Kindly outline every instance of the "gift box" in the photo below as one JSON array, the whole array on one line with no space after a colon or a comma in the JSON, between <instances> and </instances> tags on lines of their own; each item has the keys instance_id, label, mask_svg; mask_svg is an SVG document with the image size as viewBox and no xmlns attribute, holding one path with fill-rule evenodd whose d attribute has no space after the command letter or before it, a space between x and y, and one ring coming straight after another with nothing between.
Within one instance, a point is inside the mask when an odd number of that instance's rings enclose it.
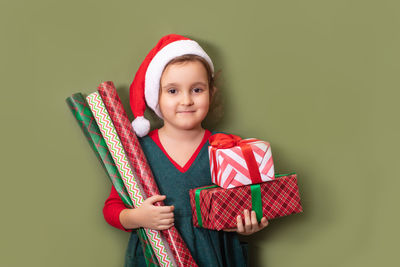
<instances>
[{"instance_id":1,"label":"gift box","mask_svg":"<svg viewBox=\"0 0 400 267\"><path fill-rule=\"evenodd\" d=\"M277 177L277 179L259 184L243 186L230 189L224 189L215 185L197 188L190 190L190 202L192 210L193 224L198 227L216 230L220 230L230 228L236 228L237 216L243 214L244 209L255 210L259 222L264 215L267 219L271 219L297 213L302 212L297 182L297 175L294 173Z\"/></svg>"},{"instance_id":2,"label":"gift box","mask_svg":"<svg viewBox=\"0 0 400 267\"><path fill-rule=\"evenodd\" d=\"M243 140L238 136L219 133L211 136L209 140L210 144L209 149L210 166L212 181L214 183L225 189L252 184L256 184L272 180L275 178L274 173L274 168L270 144L268 142L252 138Z\"/></svg>"}]
</instances>

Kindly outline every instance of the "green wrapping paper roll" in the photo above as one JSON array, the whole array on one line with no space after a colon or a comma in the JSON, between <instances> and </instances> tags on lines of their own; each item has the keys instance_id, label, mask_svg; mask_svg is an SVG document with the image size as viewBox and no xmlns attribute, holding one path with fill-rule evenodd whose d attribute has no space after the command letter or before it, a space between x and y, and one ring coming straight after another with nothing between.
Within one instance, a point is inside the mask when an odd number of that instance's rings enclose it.
<instances>
[{"instance_id":1,"label":"green wrapping paper roll","mask_svg":"<svg viewBox=\"0 0 400 267\"><path fill-rule=\"evenodd\" d=\"M67 98L66 101L71 111L79 124L89 143L107 174L110 180L117 191L121 199L126 206L133 208L133 204L128 194L110 153L98 127L91 111L85 99L81 93L77 93ZM147 266L155 267L160 266L143 228L137 229L137 233L142 245Z\"/></svg>"},{"instance_id":2,"label":"green wrapping paper roll","mask_svg":"<svg viewBox=\"0 0 400 267\"><path fill-rule=\"evenodd\" d=\"M133 207L132 201L130 199L122 181L119 174L117 169L99 129L87 104L81 93L77 93L70 97L66 100L70 108L81 127L87 139L95 153L100 162L104 168L110 179L110 180L119 194L124 204L130 207Z\"/></svg>"}]
</instances>

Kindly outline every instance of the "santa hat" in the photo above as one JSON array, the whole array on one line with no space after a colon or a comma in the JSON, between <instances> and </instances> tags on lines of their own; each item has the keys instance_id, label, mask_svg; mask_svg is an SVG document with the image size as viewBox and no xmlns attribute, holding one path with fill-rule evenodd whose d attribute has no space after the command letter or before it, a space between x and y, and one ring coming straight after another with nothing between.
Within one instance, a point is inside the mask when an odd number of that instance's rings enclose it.
<instances>
[{"instance_id":1,"label":"santa hat","mask_svg":"<svg viewBox=\"0 0 400 267\"><path fill-rule=\"evenodd\" d=\"M147 135L150 129L150 124L148 120L144 118L144 114L146 107L146 103L161 119L162 117L158 104L160 82L161 76L166 65L173 59L179 56L190 54L199 56L205 59L210 66L212 72L214 71L212 61L210 58L197 42L182 36L174 34L170 34L161 38L157 44L148 54L140 66L130 87L130 103L133 114L135 118L132 124L132 126L136 134L141 137Z\"/></svg>"}]
</instances>

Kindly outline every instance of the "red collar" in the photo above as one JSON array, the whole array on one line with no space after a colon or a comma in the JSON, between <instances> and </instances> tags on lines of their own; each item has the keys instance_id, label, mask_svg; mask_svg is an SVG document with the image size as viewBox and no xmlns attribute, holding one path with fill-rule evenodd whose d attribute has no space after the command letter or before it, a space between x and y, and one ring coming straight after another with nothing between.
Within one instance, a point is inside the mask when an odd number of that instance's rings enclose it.
<instances>
[{"instance_id":1,"label":"red collar","mask_svg":"<svg viewBox=\"0 0 400 267\"><path fill-rule=\"evenodd\" d=\"M191 157L186 164L182 167L171 158L166 151L160 141L157 128L149 133L149 137L153 140L170 161L179 171L183 173L189 170L189 169L197 157L203 146L207 141L211 135L210 131L206 129L203 138L201 142Z\"/></svg>"}]
</instances>

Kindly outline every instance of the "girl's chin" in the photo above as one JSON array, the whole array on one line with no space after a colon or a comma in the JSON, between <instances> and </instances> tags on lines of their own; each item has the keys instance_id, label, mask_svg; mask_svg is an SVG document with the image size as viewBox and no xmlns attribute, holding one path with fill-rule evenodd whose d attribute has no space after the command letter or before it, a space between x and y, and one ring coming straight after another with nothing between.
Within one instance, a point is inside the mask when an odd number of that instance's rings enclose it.
<instances>
[{"instance_id":1,"label":"girl's chin","mask_svg":"<svg viewBox=\"0 0 400 267\"><path fill-rule=\"evenodd\" d=\"M186 126L182 126L181 129L186 131L191 130L201 129L201 125L184 125Z\"/></svg>"},{"instance_id":2,"label":"girl's chin","mask_svg":"<svg viewBox=\"0 0 400 267\"><path fill-rule=\"evenodd\" d=\"M190 117L190 115L182 115L184 116L179 116L172 118L174 119L168 118L170 119L164 118L164 125L169 123L169 125L177 130L185 130L185 131L189 130L202 129L201 124L204 119L205 118L199 117Z\"/></svg>"},{"instance_id":3,"label":"girl's chin","mask_svg":"<svg viewBox=\"0 0 400 267\"><path fill-rule=\"evenodd\" d=\"M202 129L201 124L180 124L172 126L177 130L187 131L192 130Z\"/></svg>"}]
</instances>

